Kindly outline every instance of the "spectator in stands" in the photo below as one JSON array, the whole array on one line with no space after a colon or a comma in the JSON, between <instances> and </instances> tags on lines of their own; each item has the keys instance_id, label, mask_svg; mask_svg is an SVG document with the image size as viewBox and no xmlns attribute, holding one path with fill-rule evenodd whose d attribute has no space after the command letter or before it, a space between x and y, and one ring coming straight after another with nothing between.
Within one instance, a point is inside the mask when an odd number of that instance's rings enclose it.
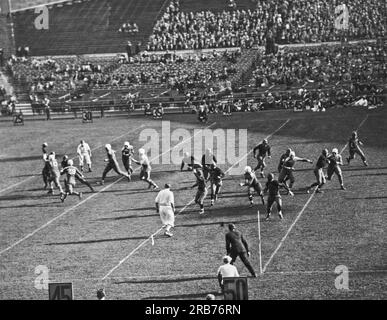
<instances>
[{"instance_id":1,"label":"spectator in stands","mask_svg":"<svg viewBox=\"0 0 387 320\"><path fill-rule=\"evenodd\" d=\"M0 47L0 67L1 69L4 65L4 52L3 48Z\"/></svg>"},{"instance_id":2,"label":"spectator in stands","mask_svg":"<svg viewBox=\"0 0 387 320\"><path fill-rule=\"evenodd\" d=\"M100 289L98 289L97 292L97 299L100 300L106 300L106 294L104 289L102 288Z\"/></svg>"}]
</instances>

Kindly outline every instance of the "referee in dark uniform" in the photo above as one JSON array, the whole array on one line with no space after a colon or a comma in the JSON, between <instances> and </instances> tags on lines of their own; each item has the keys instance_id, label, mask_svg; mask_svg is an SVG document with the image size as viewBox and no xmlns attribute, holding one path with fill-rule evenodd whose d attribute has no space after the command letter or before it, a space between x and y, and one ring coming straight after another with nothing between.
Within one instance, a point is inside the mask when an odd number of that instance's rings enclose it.
<instances>
[{"instance_id":1,"label":"referee in dark uniform","mask_svg":"<svg viewBox=\"0 0 387 320\"><path fill-rule=\"evenodd\" d=\"M227 254L232 258L231 264L233 264L238 256L239 256L242 261L247 268L250 272L253 277L257 277L257 276L248 258L250 255L248 245L241 232L237 230L234 224L228 224L229 232L225 235L226 243L226 250Z\"/></svg>"}]
</instances>

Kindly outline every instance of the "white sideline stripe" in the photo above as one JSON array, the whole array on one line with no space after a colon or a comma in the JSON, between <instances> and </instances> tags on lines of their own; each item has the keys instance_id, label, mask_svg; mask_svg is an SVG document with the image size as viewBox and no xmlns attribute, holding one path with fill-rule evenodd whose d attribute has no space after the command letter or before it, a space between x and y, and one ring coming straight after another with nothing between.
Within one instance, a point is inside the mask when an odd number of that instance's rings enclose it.
<instances>
[{"instance_id":1,"label":"white sideline stripe","mask_svg":"<svg viewBox=\"0 0 387 320\"><path fill-rule=\"evenodd\" d=\"M303 213L313 198L318 187L316 186L311 195L303 207L301 211L297 214L296 218L293 223L292 223L284 236L276 248L271 255L269 259L265 264L263 270L264 274L268 266L271 262L276 254L279 250L294 226L300 218ZM368 114L362 121L359 125L356 130L359 130L360 128L365 122L368 118ZM343 148L340 153L342 153L345 149L347 145L347 143Z\"/></svg>"},{"instance_id":2,"label":"white sideline stripe","mask_svg":"<svg viewBox=\"0 0 387 320\"><path fill-rule=\"evenodd\" d=\"M164 227L161 227L155 232L151 234L148 238L143 241L126 256L114 267L101 279L103 281L107 279L114 271L126 261L135 253L146 243L160 232L163 228ZM225 171L225 175L237 164L245 158L246 156L252 152L252 150L249 151L249 152L242 157ZM287 124L290 120L291 119L287 119L283 124L272 133L266 137L268 138L267 139L272 136ZM194 202L195 199L191 199L175 216L176 216L181 213ZM209 188L208 186L207 189Z\"/></svg>"},{"instance_id":3,"label":"white sideline stripe","mask_svg":"<svg viewBox=\"0 0 387 320\"><path fill-rule=\"evenodd\" d=\"M92 195L73 206L67 209L59 215L50 220L46 223L25 236L21 239L20 239L8 247L0 251L0 255L8 251L17 245L31 237L41 230L48 226L49 225L53 222L70 212L84 203L100 194L102 192L106 190L123 179L123 175L120 178L108 185L101 189L97 192L92 194ZM200 130L194 135L184 140L169 150L169 151L181 144L191 139L196 135L202 132L202 130ZM217 122L215 122L205 128L206 129L214 125ZM150 160L151 161L156 159L160 157L161 155L158 156ZM138 167L133 171L137 171L140 167ZM143 126L142 124L139 128Z\"/></svg>"},{"instance_id":4,"label":"white sideline stripe","mask_svg":"<svg viewBox=\"0 0 387 320\"><path fill-rule=\"evenodd\" d=\"M32 176L31 176L23 180L8 187L1 190L0 189L0 194L19 185L28 181L31 180L31 179L39 176L39 174L37 174ZM142 125L119 136L110 141L111 142L115 141L121 138L126 135L131 133L145 126L144 125L143 123ZM105 145L100 145L96 147L92 149L90 150L93 151L94 151L104 146ZM76 156L73 157L72 160L76 158Z\"/></svg>"}]
</instances>

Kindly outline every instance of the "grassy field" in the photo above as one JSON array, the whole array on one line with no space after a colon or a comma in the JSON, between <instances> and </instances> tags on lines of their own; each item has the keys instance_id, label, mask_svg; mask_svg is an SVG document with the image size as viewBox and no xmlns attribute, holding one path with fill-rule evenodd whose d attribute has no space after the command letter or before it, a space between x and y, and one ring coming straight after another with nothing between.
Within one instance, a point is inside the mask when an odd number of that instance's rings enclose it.
<instances>
[{"instance_id":1,"label":"grassy field","mask_svg":"<svg viewBox=\"0 0 387 320\"><path fill-rule=\"evenodd\" d=\"M178 164L153 164L153 179L161 186L168 182L172 184L177 208L176 225L173 238L167 238L160 232L154 236L155 244L151 245L150 236L159 230L161 222L153 207L156 192L147 190L147 186L138 178L138 171L131 183L111 173L103 186L97 185L105 165L103 145L109 143L118 151L127 139L138 149L145 144L138 139L143 129L154 129L161 134L161 121L141 118L96 119L93 124L83 124L78 120L30 121L20 128L1 121L0 189L0 299L47 299L48 291L35 288L35 268L40 265L48 266L50 281L73 281L75 299L95 299L96 288L105 287L109 299L202 299L210 292L219 298L216 271L225 252L224 236L228 222L234 222L244 234L251 248L253 266L259 273L258 229L257 210L261 212L262 265L265 271L256 278L249 278L249 299L386 299L386 229L387 189L386 185L387 165L385 161L387 146L385 110L336 109L323 113L296 113L284 111L238 114L228 117L212 115L208 124L213 129L247 129L249 149L269 135L273 153L266 170L275 172L280 155L290 146L299 154L315 161L323 148L342 150L352 131L360 125L359 134L365 145L364 149L369 159L369 167L364 167L359 158L343 168L346 191L341 191L336 178L325 186L325 194L307 194L304 189L314 181L313 165L301 163L296 164L295 198L283 195L284 220L280 221L275 213L270 221L264 222L265 209L255 197L255 207L250 208L245 189L238 186L241 176L227 176L218 202L211 208L207 198L204 216L199 216L198 207L191 203L196 190L186 188L195 182L192 172L180 172ZM79 139L85 139L93 149L94 171L86 175L96 188L96 193L89 193L88 187L78 184L77 189L84 192L83 200L71 196L62 204L57 196L46 195L40 175L42 166L40 145L45 141L59 156L67 154L74 158ZM171 130L182 128L192 131L202 127L193 115L168 115L164 120L171 120ZM345 265L349 271L349 290L338 290L335 286L335 267ZM241 275L249 275L247 270L238 259L236 265ZM246 157L249 165L256 166L251 154ZM221 165L225 172L232 164ZM160 154L169 150L160 149Z\"/></svg>"}]
</instances>

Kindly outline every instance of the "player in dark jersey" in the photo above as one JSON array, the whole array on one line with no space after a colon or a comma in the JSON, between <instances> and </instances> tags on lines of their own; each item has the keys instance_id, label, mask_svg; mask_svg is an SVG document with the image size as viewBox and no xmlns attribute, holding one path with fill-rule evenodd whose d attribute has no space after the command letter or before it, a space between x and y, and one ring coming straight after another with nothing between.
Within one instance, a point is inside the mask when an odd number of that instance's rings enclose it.
<instances>
[{"instance_id":1,"label":"player in dark jersey","mask_svg":"<svg viewBox=\"0 0 387 320\"><path fill-rule=\"evenodd\" d=\"M75 175L76 180L77 180L83 184L89 187L92 192L95 192L94 188L90 185L90 184L85 178L83 174L78 170ZM68 161L70 160L67 155L64 155L62 159L61 165L62 169L67 168L65 167L69 166Z\"/></svg>"},{"instance_id":2,"label":"player in dark jersey","mask_svg":"<svg viewBox=\"0 0 387 320\"><path fill-rule=\"evenodd\" d=\"M82 196L82 192L78 192L74 191L74 190L76 183L76 175L81 175L81 173L77 168L73 166L73 160L69 159L67 162L67 166L63 169L62 169L60 173L61 175L66 174L65 183L65 193L61 195L61 201L64 202L68 195L77 195L81 200Z\"/></svg>"},{"instance_id":3,"label":"player in dark jersey","mask_svg":"<svg viewBox=\"0 0 387 320\"><path fill-rule=\"evenodd\" d=\"M213 206L214 202L218 200L218 195L220 191L222 184L222 179L225 175L223 171L214 163L211 165L210 174L210 178L209 178L211 186L211 206Z\"/></svg>"},{"instance_id":4,"label":"player in dark jersey","mask_svg":"<svg viewBox=\"0 0 387 320\"><path fill-rule=\"evenodd\" d=\"M327 180L331 181L330 180L335 173L338 177L341 188L341 190L345 190L344 184L343 183L343 179L342 172L340 166L343 164L342 157L338 152L338 151L337 147L332 150L332 154L328 157L329 163L327 170Z\"/></svg>"},{"instance_id":5,"label":"player in dark jersey","mask_svg":"<svg viewBox=\"0 0 387 320\"><path fill-rule=\"evenodd\" d=\"M292 188L295 181L295 177L294 177L293 173L295 170L294 166L296 162L300 161L301 162L305 162L312 163L314 162L306 158L301 158L296 156L294 151L291 151L288 158L285 159L283 163L281 171L279 174L278 181L281 183L286 183L287 180L290 180L289 189L291 189Z\"/></svg>"},{"instance_id":6,"label":"player in dark jersey","mask_svg":"<svg viewBox=\"0 0 387 320\"><path fill-rule=\"evenodd\" d=\"M261 143L254 148L253 151L254 158L256 158L258 162L256 168L255 166L254 171L257 171L259 168L261 171L260 173L261 177L264 177L264 169L266 166L265 159L267 155L270 160L271 156L271 148L269 144L267 139L264 139Z\"/></svg>"},{"instance_id":7,"label":"player in dark jersey","mask_svg":"<svg viewBox=\"0 0 387 320\"><path fill-rule=\"evenodd\" d=\"M349 150L349 157L346 158L348 165L350 164L350 161L354 159L356 154L358 154L361 158L362 161L365 166L368 166L365 155L360 146L363 146L363 144L359 139L356 131L355 130L352 134L352 135L348 142Z\"/></svg>"},{"instance_id":8,"label":"player in dark jersey","mask_svg":"<svg viewBox=\"0 0 387 320\"><path fill-rule=\"evenodd\" d=\"M48 185L48 179L50 170L48 160L48 154L47 149L48 145L46 142L42 144L42 156L44 164L44 166L42 170L42 176L44 184L44 189L46 189Z\"/></svg>"},{"instance_id":9,"label":"player in dark jersey","mask_svg":"<svg viewBox=\"0 0 387 320\"><path fill-rule=\"evenodd\" d=\"M108 162L103 172L102 178L101 181L101 185L103 185L106 176L109 171L113 170L118 174L122 176L124 176L129 180L127 181L131 181L131 177L126 173L121 170L118 164L118 162L116 158L115 152L112 148L110 144L105 144L105 149L107 153L107 159L105 159L105 162Z\"/></svg>"},{"instance_id":10,"label":"player in dark jersey","mask_svg":"<svg viewBox=\"0 0 387 320\"><path fill-rule=\"evenodd\" d=\"M267 205L267 214L266 219L267 221L270 217L273 204L276 203L277 207L278 214L281 220L282 218L283 220L282 207L282 199L279 191L281 187L287 190L289 195L294 196L294 195L291 190L287 187L285 183L281 183L277 180L274 179L274 175L273 173L269 173L267 182L264 191L264 193L268 192Z\"/></svg>"},{"instance_id":11,"label":"player in dark jersey","mask_svg":"<svg viewBox=\"0 0 387 320\"><path fill-rule=\"evenodd\" d=\"M121 151L122 155L122 160L124 167L127 172L129 176L131 176L133 172L132 165L132 157L134 153L133 146L132 147L128 141L126 141Z\"/></svg>"},{"instance_id":12,"label":"player in dark jersey","mask_svg":"<svg viewBox=\"0 0 387 320\"><path fill-rule=\"evenodd\" d=\"M215 156L212 152L211 149L207 148L205 153L202 157L201 162L203 170L204 177L207 181L209 177L210 167L213 163L217 164L217 160Z\"/></svg>"},{"instance_id":13,"label":"player in dark jersey","mask_svg":"<svg viewBox=\"0 0 387 320\"><path fill-rule=\"evenodd\" d=\"M204 214L204 199L206 198L207 194L206 179L204 178L204 174L201 168L194 168L193 172L196 178L196 183L190 188L198 187L197 192L195 196L195 203L199 205L200 209L199 214Z\"/></svg>"},{"instance_id":14,"label":"player in dark jersey","mask_svg":"<svg viewBox=\"0 0 387 320\"><path fill-rule=\"evenodd\" d=\"M244 178L244 182L240 183L240 186L247 186L248 188L248 197L250 202L250 206L251 208L254 204L253 199L254 190L261 198L262 204L264 205L265 203L263 195L263 191L262 187L250 166L246 166L248 167L245 167Z\"/></svg>"},{"instance_id":15,"label":"player in dark jersey","mask_svg":"<svg viewBox=\"0 0 387 320\"><path fill-rule=\"evenodd\" d=\"M321 154L317 161L316 165L314 169L314 173L316 178L316 182L310 185L311 186L307 189L307 193L310 193L311 189L317 186L316 193L324 193L321 189L326 182L326 180L325 175L323 170L329 163L328 156L329 158L328 149L324 149Z\"/></svg>"},{"instance_id":16,"label":"player in dark jersey","mask_svg":"<svg viewBox=\"0 0 387 320\"><path fill-rule=\"evenodd\" d=\"M285 153L281 155L278 166L278 172L280 173L285 160L291 155L289 154L293 151L289 148L288 148Z\"/></svg>"}]
</instances>

